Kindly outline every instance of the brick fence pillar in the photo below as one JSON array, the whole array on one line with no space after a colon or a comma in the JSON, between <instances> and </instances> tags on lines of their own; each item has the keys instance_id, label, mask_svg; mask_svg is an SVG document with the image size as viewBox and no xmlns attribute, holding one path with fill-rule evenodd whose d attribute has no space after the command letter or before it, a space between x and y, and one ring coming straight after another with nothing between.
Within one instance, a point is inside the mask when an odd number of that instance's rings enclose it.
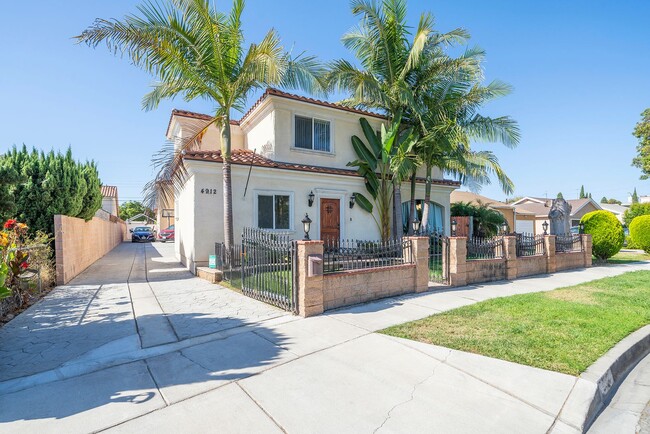
<instances>
[{"instance_id":1,"label":"brick fence pillar","mask_svg":"<svg viewBox=\"0 0 650 434\"><path fill-rule=\"evenodd\" d=\"M556 235L545 235L544 238L545 247L546 265L546 273L553 273L557 271L556 254Z\"/></svg>"},{"instance_id":2,"label":"brick fence pillar","mask_svg":"<svg viewBox=\"0 0 650 434\"><path fill-rule=\"evenodd\" d=\"M297 285L295 289L297 292L298 314L303 317L308 317L318 315L324 312L323 279L323 263L324 243L320 240L312 241L297 241L297 277L296 281ZM310 273L310 258L317 261L312 265L312 269ZM318 266L318 260L320 260L320 264Z\"/></svg>"},{"instance_id":3,"label":"brick fence pillar","mask_svg":"<svg viewBox=\"0 0 650 434\"><path fill-rule=\"evenodd\" d=\"M584 259L584 267L592 267L592 234L581 234L582 240Z\"/></svg>"},{"instance_id":4,"label":"brick fence pillar","mask_svg":"<svg viewBox=\"0 0 650 434\"><path fill-rule=\"evenodd\" d=\"M451 286L464 286L467 282L467 237L449 237L449 282Z\"/></svg>"},{"instance_id":5,"label":"brick fence pillar","mask_svg":"<svg viewBox=\"0 0 650 434\"><path fill-rule=\"evenodd\" d=\"M517 239L516 236L504 236L504 255L506 263L506 276L505 276L507 280L512 280L517 278L518 271L517 264L516 244Z\"/></svg>"},{"instance_id":6,"label":"brick fence pillar","mask_svg":"<svg viewBox=\"0 0 650 434\"><path fill-rule=\"evenodd\" d=\"M405 240L411 240L411 252L405 252L405 254L412 254L411 262L415 264L416 266L414 274L414 292L418 293L428 291L429 273L428 261L429 249L429 237L405 237Z\"/></svg>"}]
</instances>

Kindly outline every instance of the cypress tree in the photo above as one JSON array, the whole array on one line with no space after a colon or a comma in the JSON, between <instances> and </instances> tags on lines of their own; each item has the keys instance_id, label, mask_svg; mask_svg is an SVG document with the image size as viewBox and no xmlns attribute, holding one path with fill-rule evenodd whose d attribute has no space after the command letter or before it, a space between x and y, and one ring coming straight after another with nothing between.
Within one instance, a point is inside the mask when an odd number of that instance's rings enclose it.
<instances>
[{"instance_id":1,"label":"cypress tree","mask_svg":"<svg viewBox=\"0 0 650 434\"><path fill-rule=\"evenodd\" d=\"M579 198L581 199L586 198L585 194L584 185L582 185L580 191Z\"/></svg>"},{"instance_id":2,"label":"cypress tree","mask_svg":"<svg viewBox=\"0 0 650 434\"><path fill-rule=\"evenodd\" d=\"M632 195L632 204L634 204L639 203L639 199L636 188L634 188L634 191Z\"/></svg>"},{"instance_id":3,"label":"cypress tree","mask_svg":"<svg viewBox=\"0 0 650 434\"><path fill-rule=\"evenodd\" d=\"M100 182L95 164L91 163L80 164L74 160L70 148L64 155L51 151L46 154L35 150L29 152L23 144L22 149L13 148L4 156L5 164L21 177L21 182L11 189L15 207L15 217L24 222L34 231L39 230L49 233L53 233L53 215L60 214L82 218L89 220L101 206L101 197Z\"/></svg>"}]
</instances>

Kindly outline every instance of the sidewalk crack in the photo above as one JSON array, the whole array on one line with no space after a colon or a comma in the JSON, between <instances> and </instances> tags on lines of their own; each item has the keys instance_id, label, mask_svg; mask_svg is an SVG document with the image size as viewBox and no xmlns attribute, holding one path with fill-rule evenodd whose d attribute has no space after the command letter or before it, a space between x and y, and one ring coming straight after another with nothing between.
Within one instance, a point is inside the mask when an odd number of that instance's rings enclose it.
<instances>
[{"instance_id":1,"label":"sidewalk crack","mask_svg":"<svg viewBox=\"0 0 650 434\"><path fill-rule=\"evenodd\" d=\"M419 382L413 385L410 396L408 399L398 403L393 406L388 412L385 419L383 421L373 432L373 434L378 432L391 418L393 413L396 409L413 401L415 397L415 393L419 387L430 379L434 376L438 367L446 362L447 357L445 357L445 360L437 363L429 375Z\"/></svg>"}]
</instances>

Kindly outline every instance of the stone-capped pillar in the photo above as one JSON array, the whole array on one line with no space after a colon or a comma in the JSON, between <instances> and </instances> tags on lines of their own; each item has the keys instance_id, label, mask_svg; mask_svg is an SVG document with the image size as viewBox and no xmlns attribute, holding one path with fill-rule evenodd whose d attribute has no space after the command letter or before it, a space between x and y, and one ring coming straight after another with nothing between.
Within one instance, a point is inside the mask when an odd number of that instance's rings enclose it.
<instances>
[{"instance_id":1,"label":"stone-capped pillar","mask_svg":"<svg viewBox=\"0 0 650 434\"><path fill-rule=\"evenodd\" d=\"M429 258L429 237L406 237L403 239L411 241L411 252L405 252L405 254L413 255L411 262L415 264L414 281L414 292L418 293L428 291L429 273L429 266L428 262Z\"/></svg>"},{"instance_id":2,"label":"stone-capped pillar","mask_svg":"<svg viewBox=\"0 0 650 434\"><path fill-rule=\"evenodd\" d=\"M308 317L318 315L324 312L324 307L322 263L316 274L310 275L310 256L315 259L323 260L324 244L323 240L316 240L312 241L297 241L297 253L296 270L297 274L295 291L297 291L298 314L303 317Z\"/></svg>"},{"instance_id":3,"label":"stone-capped pillar","mask_svg":"<svg viewBox=\"0 0 650 434\"><path fill-rule=\"evenodd\" d=\"M556 235L545 235L544 238L545 247L546 265L546 269L547 273L552 273L556 272L557 268L556 259Z\"/></svg>"},{"instance_id":4,"label":"stone-capped pillar","mask_svg":"<svg viewBox=\"0 0 650 434\"><path fill-rule=\"evenodd\" d=\"M467 237L450 237L449 240L449 282L451 286L464 286L467 282Z\"/></svg>"},{"instance_id":5,"label":"stone-capped pillar","mask_svg":"<svg viewBox=\"0 0 650 434\"><path fill-rule=\"evenodd\" d=\"M592 246L593 248L592 239L592 234L581 234L582 240L584 259L584 267L592 267Z\"/></svg>"},{"instance_id":6,"label":"stone-capped pillar","mask_svg":"<svg viewBox=\"0 0 650 434\"><path fill-rule=\"evenodd\" d=\"M506 280L512 280L517 278L518 271L517 264L516 243L517 239L516 236L504 236L504 255L506 263Z\"/></svg>"}]
</instances>

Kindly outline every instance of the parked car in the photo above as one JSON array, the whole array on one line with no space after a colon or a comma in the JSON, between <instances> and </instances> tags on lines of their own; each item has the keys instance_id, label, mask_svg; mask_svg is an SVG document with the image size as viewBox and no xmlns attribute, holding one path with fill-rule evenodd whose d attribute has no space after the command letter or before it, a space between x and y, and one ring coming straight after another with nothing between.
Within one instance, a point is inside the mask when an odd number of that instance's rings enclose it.
<instances>
[{"instance_id":1,"label":"parked car","mask_svg":"<svg viewBox=\"0 0 650 434\"><path fill-rule=\"evenodd\" d=\"M158 240L163 243L167 241L174 241L175 232L174 225L172 225L161 231L158 235Z\"/></svg>"},{"instance_id":2,"label":"parked car","mask_svg":"<svg viewBox=\"0 0 650 434\"><path fill-rule=\"evenodd\" d=\"M155 242L155 235L152 228L145 226L141 227L137 227L131 230L131 234L132 234L131 238L132 242Z\"/></svg>"}]
</instances>

